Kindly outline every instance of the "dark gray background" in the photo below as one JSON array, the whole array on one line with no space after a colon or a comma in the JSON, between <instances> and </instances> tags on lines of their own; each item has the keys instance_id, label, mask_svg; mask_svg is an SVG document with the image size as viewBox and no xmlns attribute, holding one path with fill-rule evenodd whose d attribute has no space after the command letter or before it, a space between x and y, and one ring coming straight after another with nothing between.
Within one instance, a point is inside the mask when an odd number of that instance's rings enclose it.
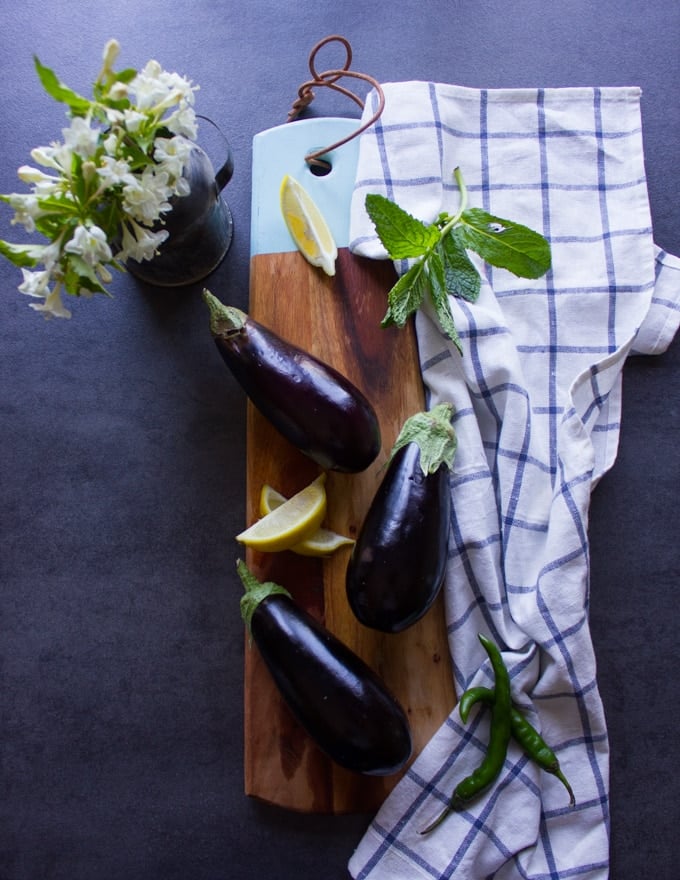
<instances>
[{"instance_id":1,"label":"dark gray background","mask_svg":"<svg viewBox=\"0 0 680 880\"><path fill-rule=\"evenodd\" d=\"M245 399L217 358L196 287L173 293L154 291L121 276L114 285L115 298L76 302L72 322L43 322L16 291L20 273L3 260L0 270L0 880L213 880L346 878L346 862L371 817L299 817L245 799L242 784L242 631L232 539L244 522ZM651 205L657 244L680 253L680 108L680 6L667 0L466 2L323 0L110 2L1 0L0 193L22 188L15 175L33 147L59 136L64 110L42 94L32 66L33 52L76 89L87 89L98 69L103 44L114 35L122 44L121 66L141 66L151 57L199 82L198 109L225 129L234 150L237 171L227 194L237 224L231 253L209 282L216 295L247 307L252 135L281 122L306 77L308 49L328 33L343 33L354 46L354 68L383 80L430 79L477 87L640 85ZM680 729L677 631L680 342L661 357L629 360L624 372L624 412L618 461L594 493L590 531L592 546L591 621L611 739L612 877L616 880L677 878ZM356 115L353 103L321 91L311 111L320 115ZM0 237L15 237L6 206L0 210ZM322 68L342 61L337 52ZM209 149L219 160L219 141Z\"/></svg>"}]
</instances>

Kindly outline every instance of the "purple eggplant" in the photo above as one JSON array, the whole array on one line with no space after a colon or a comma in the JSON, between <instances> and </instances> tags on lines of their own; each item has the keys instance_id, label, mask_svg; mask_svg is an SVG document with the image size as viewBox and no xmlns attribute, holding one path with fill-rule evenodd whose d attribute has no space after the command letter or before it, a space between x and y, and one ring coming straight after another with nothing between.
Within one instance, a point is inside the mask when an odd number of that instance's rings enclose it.
<instances>
[{"instance_id":1,"label":"purple eggplant","mask_svg":"<svg viewBox=\"0 0 680 880\"><path fill-rule=\"evenodd\" d=\"M287 440L324 469L353 473L366 469L376 459L381 447L381 437L377 415L367 398L346 377L330 366L282 338L238 309L226 306L205 289L203 295L210 311L210 328L221 356L254 405Z\"/></svg>"},{"instance_id":2,"label":"purple eggplant","mask_svg":"<svg viewBox=\"0 0 680 880\"><path fill-rule=\"evenodd\" d=\"M412 625L426 613L435 600L442 586L446 569L451 512L449 476L456 448L456 435L451 423L453 408L450 404L440 404L431 411L417 414L406 421L392 451L385 475L372 501L359 533L346 573L346 593L352 611L363 625L388 633L397 633Z\"/></svg>"},{"instance_id":3,"label":"purple eggplant","mask_svg":"<svg viewBox=\"0 0 680 880\"><path fill-rule=\"evenodd\" d=\"M240 559L236 566L246 591L241 600L241 613L282 697L298 721L322 751L340 766L362 774L384 776L398 772L409 760L412 750L410 726L405 712L378 675L356 654L313 617L297 605L285 589L271 582L261 583Z\"/></svg>"}]
</instances>

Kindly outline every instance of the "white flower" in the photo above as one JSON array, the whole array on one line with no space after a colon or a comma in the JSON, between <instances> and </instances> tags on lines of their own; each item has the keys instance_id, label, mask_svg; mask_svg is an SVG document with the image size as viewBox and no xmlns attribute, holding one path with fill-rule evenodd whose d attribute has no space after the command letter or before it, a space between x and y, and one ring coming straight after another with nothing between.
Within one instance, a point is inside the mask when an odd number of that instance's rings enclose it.
<instances>
[{"instance_id":1,"label":"white flower","mask_svg":"<svg viewBox=\"0 0 680 880\"><path fill-rule=\"evenodd\" d=\"M198 90L198 86L193 86L190 80L176 73L164 71L161 71L160 78L169 91L175 91L180 93L182 99L191 104L194 102L194 92Z\"/></svg>"},{"instance_id":2,"label":"white flower","mask_svg":"<svg viewBox=\"0 0 680 880\"><path fill-rule=\"evenodd\" d=\"M136 178L134 183L127 184L123 190L125 211L135 219L147 224L152 224L166 211L170 210L171 206L169 200L172 194L172 188L168 185L169 175L164 171L157 171L151 167L146 167L139 178Z\"/></svg>"},{"instance_id":3,"label":"white flower","mask_svg":"<svg viewBox=\"0 0 680 880\"><path fill-rule=\"evenodd\" d=\"M39 271L30 271L22 269L24 280L18 288L20 292L32 297L45 299L44 303L31 303L30 307L37 311L43 312L46 318L54 317L71 318L71 312L62 305L60 283L56 283L54 289L50 290L49 285L54 279L52 274L49 270Z\"/></svg>"},{"instance_id":4,"label":"white flower","mask_svg":"<svg viewBox=\"0 0 680 880\"><path fill-rule=\"evenodd\" d=\"M57 272L57 268L61 257L61 243L63 233L60 237L48 245L39 245L34 247L30 255L34 257L37 261L42 263L49 272Z\"/></svg>"},{"instance_id":5,"label":"white flower","mask_svg":"<svg viewBox=\"0 0 680 880\"><path fill-rule=\"evenodd\" d=\"M52 279L52 274L49 270L32 271L22 268L23 282L18 288L20 292L33 297L45 297L48 291L49 285Z\"/></svg>"},{"instance_id":6,"label":"white flower","mask_svg":"<svg viewBox=\"0 0 680 880\"><path fill-rule=\"evenodd\" d=\"M104 138L102 144L106 155L116 158L118 157L119 137L116 132L112 132L108 136Z\"/></svg>"},{"instance_id":7,"label":"white flower","mask_svg":"<svg viewBox=\"0 0 680 880\"><path fill-rule=\"evenodd\" d=\"M144 228L131 220L123 225L122 248L115 258L122 260L132 259L138 262L152 259L156 254L159 247L168 238L168 233L165 229L155 232Z\"/></svg>"},{"instance_id":8,"label":"white flower","mask_svg":"<svg viewBox=\"0 0 680 880\"><path fill-rule=\"evenodd\" d=\"M100 162L97 172L100 178L107 186L111 186L127 184L133 184L135 180L134 176L129 165L125 160L116 158L110 155L103 155Z\"/></svg>"},{"instance_id":9,"label":"white flower","mask_svg":"<svg viewBox=\"0 0 680 880\"><path fill-rule=\"evenodd\" d=\"M65 145L74 153L84 158L89 158L94 154L98 146L99 134L99 130L91 127L88 119L81 117L75 117L71 122L70 126L62 130Z\"/></svg>"},{"instance_id":10,"label":"white flower","mask_svg":"<svg viewBox=\"0 0 680 880\"><path fill-rule=\"evenodd\" d=\"M81 256L89 266L94 266L101 262L112 260L112 253L107 240L105 232L100 228L94 225L85 226L80 224L76 228L72 238L64 247L65 252Z\"/></svg>"},{"instance_id":11,"label":"white flower","mask_svg":"<svg viewBox=\"0 0 680 880\"><path fill-rule=\"evenodd\" d=\"M67 319L71 317L71 311L64 307L61 297L61 290L59 285L58 285L46 295L45 302L40 304L30 303L30 308L43 313L46 318L57 317Z\"/></svg>"},{"instance_id":12,"label":"white flower","mask_svg":"<svg viewBox=\"0 0 680 880\"><path fill-rule=\"evenodd\" d=\"M194 87L189 80L176 73L170 73L163 70L158 62L151 59L144 68L135 77L130 84L129 89L135 95L138 108L158 113L172 105L181 101L191 104L194 99L194 92L199 87Z\"/></svg>"},{"instance_id":13,"label":"white flower","mask_svg":"<svg viewBox=\"0 0 680 880\"><path fill-rule=\"evenodd\" d=\"M174 195L178 197L184 197L189 195L191 191L190 185L188 181L185 177L181 177L176 180L174 190Z\"/></svg>"},{"instance_id":14,"label":"white flower","mask_svg":"<svg viewBox=\"0 0 680 880\"><path fill-rule=\"evenodd\" d=\"M11 194L9 197L9 204L15 210L15 214L11 222L12 226L19 224L24 226L28 233L32 233L36 230L35 220L42 216L44 212L41 208L39 202L37 195Z\"/></svg>"},{"instance_id":15,"label":"white flower","mask_svg":"<svg viewBox=\"0 0 680 880\"><path fill-rule=\"evenodd\" d=\"M105 114L108 122L112 127L115 126L122 125L124 118L124 113L120 110L116 108L106 107L105 110Z\"/></svg>"},{"instance_id":16,"label":"white flower","mask_svg":"<svg viewBox=\"0 0 680 880\"><path fill-rule=\"evenodd\" d=\"M179 109L165 118L164 123L167 128L174 134L181 135L192 140L197 139L198 130L195 111L186 104L182 104Z\"/></svg>"},{"instance_id":17,"label":"white flower","mask_svg":"<svg viewBox=\"0 0 680 880\"><path fill-rule=\"evenodd\" d=\"M66 177L70 177L73 159L73 150L67 145L59 142L55 142L48 147L42 147L36 148L31 151L31 156L36 162L44 167L49 167L54 169Z\"/></svg>"},{"instance_id":18,"label":"white flower","mask_svg":"<svg viewBox=\"0 0 680 880\"><path fill-rule=\"evenodd\" d=\"M151 110L157 103L165 98L167 91L159 77L162 72L160 64L154 60L150 60L146 65L134 78L130 84L129 88L135 95L135 103L140 109Z\"/></svg>"},{"instance_id":19,"label":"white flower","mask_svg":"<svg viewBox=\"0 0 680 880\"><path fill-rule=\"evenodd\" d=\"M147 115L136 110L128 109L123 111L123 118L122 123L129 133L136 133L147 120Z\"/></svg>"},{"instance_id":20,"label":"white flower","mask_svg":"<svg viewBox=\"0 0 680 880\"><path fill-rule=\"evenodd\" d=\"M192 147L190 143L182 137L166 138L157 137L154 147L154 158L159 164L160 170L167 172L171 179L180 180L190 155Z\"/></svg>"}]
</instances>

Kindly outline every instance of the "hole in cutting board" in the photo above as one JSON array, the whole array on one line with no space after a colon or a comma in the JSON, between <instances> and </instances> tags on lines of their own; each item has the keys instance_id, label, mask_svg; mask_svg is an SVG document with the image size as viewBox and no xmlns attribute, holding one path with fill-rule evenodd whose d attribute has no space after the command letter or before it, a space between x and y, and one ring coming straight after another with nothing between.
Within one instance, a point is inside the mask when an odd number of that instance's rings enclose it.
<instances>
[{"instance_id":1,"label":"hole in cutting board","mask_svg":"<svg viewBox=\"0 0 680 880\"><path fill-rule=\"evenodd\" d=\"M323 177L328 175L332 171L333 165L328 155L323 155L311 160L308 164L308 168L311 174L317 177ZM310 153L314 152L319 148L310 149Z\"/></svg>"}]
</instances>

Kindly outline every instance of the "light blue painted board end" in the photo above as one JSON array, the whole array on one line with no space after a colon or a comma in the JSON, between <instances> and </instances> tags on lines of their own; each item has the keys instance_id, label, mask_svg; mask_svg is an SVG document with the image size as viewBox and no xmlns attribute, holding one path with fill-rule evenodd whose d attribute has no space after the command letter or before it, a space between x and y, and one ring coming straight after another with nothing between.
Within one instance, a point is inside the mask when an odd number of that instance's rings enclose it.
<instances>
[{"instance_id":1,"label":"light blue painted board end","mask_svg":"<svg viewBox=\"0 0 680 880\"><path fill-rule=\"evenodd\" d=\"M288 174L297 180L308 191L327 221L338 247L348 247L351 197L355 181L358 153L358 139L354 139L328 154L333 169L325 176L314 176L305 160L305 156L345 137L357 128L357 120L329 117L290 122L257 134L253 139L251 238L251 255L294 251L296 247L285 224L280 208L280 188L283 177Z\"/></svg>"}]
</instances>

